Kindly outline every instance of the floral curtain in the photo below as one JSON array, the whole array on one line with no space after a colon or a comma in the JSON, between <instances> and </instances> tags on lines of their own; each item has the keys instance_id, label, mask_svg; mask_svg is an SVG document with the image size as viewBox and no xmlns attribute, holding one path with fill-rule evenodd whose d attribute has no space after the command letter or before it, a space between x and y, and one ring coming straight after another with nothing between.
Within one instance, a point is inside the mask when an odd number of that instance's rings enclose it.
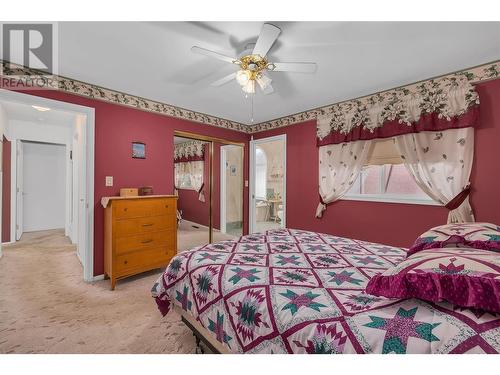
<instances>
[{"instance_id":1,"label":"floral curtain","mask_svg":"<svg viewBox=\"0 0 500 375\"><path fill-rule=\"evenodd\" d=\"M203 202L205 202L204 191L203 193L204 183L204 152L206 142L196 141L190 141L181 143L175 145L174 150L174 183L177 194L177 189L192 189L198 191L198 199Z\"/></svg>"},{"instance_id":2,"label":"floral curtain","mask_svg":"<svg viewBox=\"0 0 500 375\"><path fill-rule=\"evenodd\" d=\"M474 130L470 128L452 129L440 132L425 132L395 136L395 144L400 153L405 165L421 189L434 199L449 208L448 223L474 222L474 215L468 197L470 186L469 180L472 167L474 147Z\"/></svg>"},{"instance_id":3,"label":"floral curtain","mask_svg":"<svg viewBox=\"0 0 500 375\"><path fill-rule=\"evenodd\" d=\"M326 209L327 205L341 198L349 189L356 180L363 166L366 162L371 148L371 141L356 141L352 142L325 146L319 148L319 186L320 202L316 211L316 217L320 218Z\"/></svg>"}]
</instances>

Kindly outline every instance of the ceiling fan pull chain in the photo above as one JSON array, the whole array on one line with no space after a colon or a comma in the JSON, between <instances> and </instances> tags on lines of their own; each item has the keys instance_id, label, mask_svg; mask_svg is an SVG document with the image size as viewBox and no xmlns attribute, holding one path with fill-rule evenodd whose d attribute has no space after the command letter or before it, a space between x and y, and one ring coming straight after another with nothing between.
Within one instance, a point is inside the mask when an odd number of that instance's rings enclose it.
<instances>
[{"instance_id":1,"label":"ceiling fan pull chain","mask_svg":"<svg viewBox=\"0 0 500 375\"><path fill-rule=\"evenodd\" d=\"M254 98L255 94L251 94L251 123L255 122L254 121Z\"/></svg>"}]
</instances>

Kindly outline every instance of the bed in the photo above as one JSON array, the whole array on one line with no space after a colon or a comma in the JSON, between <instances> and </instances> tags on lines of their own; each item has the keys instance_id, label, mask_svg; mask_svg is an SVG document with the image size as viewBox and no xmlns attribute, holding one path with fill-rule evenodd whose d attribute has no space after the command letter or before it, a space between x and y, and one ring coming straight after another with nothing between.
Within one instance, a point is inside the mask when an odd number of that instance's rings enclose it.
<instances>
[{"instance_id":1,"label":"bed","mask_svg":"<svg viewBox=\"0 0 500 375\"><path fill-rule=\"evenodd\" d=\"M446 302L431 303L416 299L398 300L366 294L364 290L367 283L372 277L401 262L406 256L406 249L300 230L279 229L260 234L242 236L238 239L210 244L178 254L152 288L152 293L162 314L166 314L173 309L180 313L184 322L191 328L197 337L208 345L212 352L230 353L500 353L500 318L499 314L455 306Z\"/></svg>"}]
</instances>

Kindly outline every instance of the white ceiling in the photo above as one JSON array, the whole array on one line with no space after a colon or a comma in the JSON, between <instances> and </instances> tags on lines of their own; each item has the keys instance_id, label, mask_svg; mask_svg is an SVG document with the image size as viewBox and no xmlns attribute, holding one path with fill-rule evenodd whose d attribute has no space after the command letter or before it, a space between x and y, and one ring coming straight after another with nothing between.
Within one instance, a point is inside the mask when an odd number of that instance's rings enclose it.
<instances>
[{"instance_id":1,"label":"white ceiling","mask_svg":"<svg viewBox=\"0 0 500 375\"><path fill-rule=\"evenodd\" d=\"M261 122L313 108L371 93L500 59L500 22L491 23L439 22L435 23L387 22L272 22L283 30L268 56L270 60L279 62L312 61L318 64L317 73L311 74L271 72L275 93L265 96L260 93L255 98L255 122ZM250 104L235 81L221 87L210 87L210 83L236 70L234 65L192 53L189 48L196 45L234 56L243 50L245 45L256 40L263 22L64 22L59 24L59 74L109 88L243 123L250 123Z\"/></svg>"},{"instance_id":2,"label":"white ceiling","mask_svg":"<svg viewBox=\"0 0 500 375\"><path fill-rule=\"evenodd\" d=\"M0 101L0 104L4 109L9 120L28 121L28 122L41 123L60 126L66 126L69 124L73 125L76 118L76 113L52 109L48 111L41 112L29 105L17 102L5 101Z\"/></svg>"}]
</instances>

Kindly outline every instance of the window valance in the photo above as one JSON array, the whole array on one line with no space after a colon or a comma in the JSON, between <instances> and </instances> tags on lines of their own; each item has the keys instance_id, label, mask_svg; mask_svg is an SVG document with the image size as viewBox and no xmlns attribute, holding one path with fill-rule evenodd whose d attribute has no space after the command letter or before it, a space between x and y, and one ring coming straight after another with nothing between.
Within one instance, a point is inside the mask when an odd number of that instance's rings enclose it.
<instances>
[{"instance_id":1,"label":"window valance","mask_svg":"<svg viewBox=\"0 0 500 375\"><path fill-rule=\"evenodd\" d=\"M479 97L475 89L465 76L455 76L422 82L413 86L399 88L374 95L354 101L344 102L330 108L328 113L318 114L317 123L317 146L363 140L394 137L394 136L425 131L438 131L468 127L475 127L478 122L478 111Z\"/></svg>"},{"instance_id":2,"label":"window valance","mask_svg":"<svg viewBox=\"0 0 500 375\"><path fill-rule=\"evenodd\" d=\"M195 161L203 161L204 159L205 142L193 140L194 141L182 142L184 143L175 144L174 149L174 163L188 162Z\"/></svg>"}]
</instances>

